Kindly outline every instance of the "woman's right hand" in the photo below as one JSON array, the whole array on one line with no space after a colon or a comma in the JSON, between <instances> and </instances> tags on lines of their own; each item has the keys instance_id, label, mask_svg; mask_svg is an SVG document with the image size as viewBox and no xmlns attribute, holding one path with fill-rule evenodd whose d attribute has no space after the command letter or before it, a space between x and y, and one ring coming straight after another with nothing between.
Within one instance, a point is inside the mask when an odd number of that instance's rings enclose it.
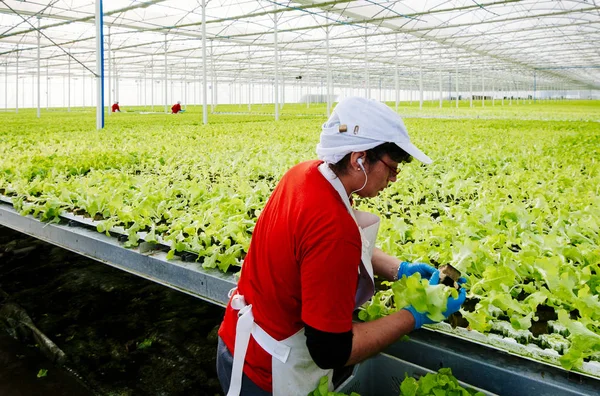
<instances>
[{"instance_id":1,"label":"woman's right hand","mask_svg":"<svg viewBox=\"0 0 600 396\"><path fill-rule=\"evenodd\" d=\"M462 286L459 290L459 295L456 299L451 296L448 296L447 307L443 314L446 319L451 315L459 310L461 306L466 300L466 291ZM422 327L422 325L436 323L428 317L428 312L418 312L414 307L410 306L404 309L410 312L413 316L415 320L415 325L414 329L418 329ZM436 270L432 275L429 282L430 285L435 285L439 284L439 271ZM460 278L458 282L460 286L466 282L466 278Z\"/></svg>"}]
</instances>

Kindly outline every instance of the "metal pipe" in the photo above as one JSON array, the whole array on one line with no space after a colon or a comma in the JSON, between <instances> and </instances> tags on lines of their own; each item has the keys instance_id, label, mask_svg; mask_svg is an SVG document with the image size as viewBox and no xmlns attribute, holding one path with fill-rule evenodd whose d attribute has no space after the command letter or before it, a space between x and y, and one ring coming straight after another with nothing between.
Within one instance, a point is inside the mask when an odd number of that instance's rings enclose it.
<instances>
[{"instance_id":1,"label":"metal pipe","mask_svg":"<svg viewBox=\"0 0 600 396\"><path fill-rule=\"evenodd\" d=\"M482 93L481 91L482 97L482 107L485 107L485 83L484 74L484 70L483 67L481 73L482 89Z\"/></svg>"},{"instance_id":2,"label":"metal pipe","mask_svg":"<svg viewBox=\"0 0 600 396\"><path fill-rule=\"evenodd\" d=\"M146 70L144 70L143 77L143 81L144 87L143 87L144 105L144 110L147 111L147 77Z\"/></svg>"},{"instance_id":3,"label":"metal pipe","mask_svg":"<svg viewBox=\"0 0 600 396\"><path fill-rule=\"evenodd\" d=\"M150 69L151 79L151 111L154 112L154 86L155 80L154 82L153 66L154 68L153 56L151 56L151 65Z\"/></svg>"},{"instance_id":4,"label":"metal pipe","mask_svg":"<svg viewBox=\"0 0 600 396\"><path fill-rule=\"evenodd\" d=\"M329 24L326 28L326 66L327 86L326 90L327 100L327 108L326 110L327 118L329 118L331 111L331 97L330 99L331 94L330 90L331 82L330 58L329 38L330 34L330 29ZM326 12L326 20L329 20L329 14L330 13Z\"/></svg>"},{"instance_id":5,"label":"metal pipe","mask_svg":"<svg viewBox=\"0 0 600 396\"><path fill-rule=\"evenodd\" d=\"M96 116L96 126L97 130L104 128L104 47L103 24L103 0L96 0L96 58Z\"/></svg>"},{"instance_id":6,"label":"metal pipe","mask_svg":"<svg viewBox=\"0 0 600 396\"><path fill-rule=\"evenodd\" d=\"M395 111L398 112L399 100L399 72L398 67L399 69L398 62L398 35L396 32L395 37Z\"/></svg>"},{"instance_id":7,"label":"metal pipe","mask_svg":"<svg viewBox=\"0 0 600 396\"><path fill-rule=\"evenodd\" d=\"M368 43L367 26L365 26L365 44L364 49L365 71L365 97L368 98L370 97L369 86L369 72L368 67L369 67L367 54L368 56Z\"/></svg>"},{"instance_id":8,"label":"metal pipe","mask_svg":"<svg viewBox=\"0 0 600 396\"><path fill-rule=\"evenodd\" d=\"M15 113L18 114L18 110L19 106L18 107L19 89L18 85L19 73L19 52L17 52L16 55L16 88L15 101L16 99L15 106ZM17 51L18 49L18 44L17 46Z\"/></svg>"},{"instance_id":9,"label":"metal pipe","mask_svg":"<svg viewBox=\"0 0 600 396\"><path fill-rule=\"evenodd\" d=\"M456 61L455 81L456 93L456 108L460 107L459 106L459 90L458 71L458 63L459 58L457 56Z\"/></svg>"},{"instance_id":10,"label":"metal pipe","mask_svg":"<svg viewBox=\"0 0 600 396\"><path fill-rule=\"evenodd\" d=\"M203 123L205 126L208 122L207 103L207 81L206 58L206 0L202 0L202 56L203 88L202 96L203 112ZM211 48L212 46L212 40L211 42Z\"/></svg>"},{"instance_id":11,"label":"metal pipe","mask_svg":"<svg viewBox=\"0 0 600 396\"><path fill-rule=\"evenodd\" d=\"M443 91L442 84L442 50L440 47L440 54L439 73L439 107L442 108L443 102L443 94L442 89Z\"/></svg>"},{"instance_id":12,"label":"metal pipe","mask_svg":"<svg viewBox=\"0 0 600 396\"><path fill-rule=\"evenodd\" d=\"M492 105L494 108L495 104L495 78L492 78Z\"/></svg>"},{"instance_id":13,"label":"metal pipe","mask_svg":"<svg viewBox=\"0 0 600 396\"><path fill-rule=\"evenodd\" d=\"M71 55L69 50L68 63L68 90L67 88L68 94L67 96L68 100L68 112L70 112L71 96Z\"/></svg>"},{"instance_id":14,"label":"metal pipe","mask_svg":"<svg viewBox=\"0 0 600 396\"><path fill-rule=\"evenodd\" d=\"M7 106L8 100L8 59L5 64L5 112L9 111L8 110L8 104Z\"/></svg>"},{"instance_id":15,"label":"metal pipe","mask_svg":"<svg viewBox=\"0 0 600 396\"><path fill-rule=\"evenodd\" d=\"M251 69L251 48L252 47L248 46L248 110L250 113L251 109L252 95L252 91L251 74L252 76Z\"/></svg>"},{"instance_id":16,"label":"metal pipe","mask_svg":"<svg viewBox=\"0 0 600 396\"><path fill-rule=\"evenodd\" d=\"M533 95L534 103L536 103L536 95L537 83L537 79L536 70L534 70L533 90Z\"/></svg>"},{"instance_id":17,"label":"metal pipe","mask_svg":"<svg viewBox=\"0 0 600 396\"><path fill-rule=\"evenodd\" d=\"M422 41L420 41L419 44L419 88L420 92L419 101L419 109L422 109L423 105L423 89L422 62Z\"/></svg>"},{"instance_id":18,"label":"metal pipe","mask_svg":"<svg viewBox=\"0 0 600 396\"><path fill-rule=\"evenodd\" d=\"M472 71L472 64L470 61L469 66L469 78L470 96L470 106L472 109L473 105L473 90Z\"/></svg>"},{"instance_id":19,"label":"metal pipe","mask_svg":"<svg viewBox=\"0 0 600 396\"><path fill-rule=\"evenodd\" d=\"M40 82L41 78L40 71L40 45L41 33L39 29L40 27L40 22L41 18L39 15L37 18L38 23L37 40L37 118L40 118L41 116L40 112L41 92Z\"/></svg>"},{"instance_id":20,"label":"metal pipe","mask_svg":"<svg viewBox=\"0 0 600 396\"><path fill-rule=\"evenodd\" d=\"M279 99L278 70L279 65L278 46L278 25L277 27L278 14L276 11L274 14L274 40L275 62L274 90L275 114L275 121L279 120ZM278 5L274 4L274 8L276 9Z\"/></svg>"},{"instance_id":21,"label":"metal pipe","mask_svg":"<svg viewBox=\"0 0 600 396\"><path fill-rule=\"evenodd\" d=\"M214 112L216 99L217 99L216 87L217 83L216 78L216 73L214 65L214 55L213 40L210 41L211 64L212 76L211 74L212 82L211 103L211 112ZM207 84L207 80L205 78L204 82L205 86Z\"/></svg>"},{"instance_id":22,"label":"metal pipe","mask_svg":"<svg viewBox=\"0 0 600 396\"><path fill-rule=\"evenodd\" d=\"M168 79L167 58L167 33L165 33L164 38L164 112L168 114Z\"/></svg>"},{"instance_id":23,"label":"metal pipe","mask_svg":"<svg viewBox=\"0 0 600 396\"><path fill-rule=\"evenodd\" d=\"M85 68L83 68L82 71L82 107L85 111Z\"/></svg>"},{"instance_id":24,"label":"metal pipe","mask_svg":"<svg viewBox=\"0 0 600 396\"><path fill-rule=\"evenodd\" d=\"M108 26L108 33L107 44L108 50L107 61L108 65L107 69L108 79L107 77L108 91L108 102L107 107L108 115L111 115L112 111L112 101L111 70L112 53L111 48L111 35L110 31L112 27Z\"/></svg>"}]
</instances>

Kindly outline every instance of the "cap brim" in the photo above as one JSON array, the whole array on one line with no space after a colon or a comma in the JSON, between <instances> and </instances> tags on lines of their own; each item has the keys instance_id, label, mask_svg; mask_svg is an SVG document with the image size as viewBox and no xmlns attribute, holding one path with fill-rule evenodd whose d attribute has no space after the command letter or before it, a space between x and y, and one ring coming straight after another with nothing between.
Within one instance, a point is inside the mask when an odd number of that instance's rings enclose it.
<instances>
[{"instance_id":1,"label":"cap brim","mask_svg":"<svg viewBox=\"0 0 600 396\"><path fill-rule=\"evenodd\" d=\"M416 159L425 164L430 164L433 162L430 157L425 154L413 144L409 142L395 142L399 147Z\"/></svg>"}]
</instances>

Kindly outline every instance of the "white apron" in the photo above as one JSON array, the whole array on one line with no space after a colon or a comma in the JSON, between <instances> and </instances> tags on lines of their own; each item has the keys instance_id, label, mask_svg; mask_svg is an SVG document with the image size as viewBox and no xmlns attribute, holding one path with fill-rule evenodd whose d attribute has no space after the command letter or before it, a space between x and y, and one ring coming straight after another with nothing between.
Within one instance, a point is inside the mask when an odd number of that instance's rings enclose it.
<instances>
[{"instance_id":1,"label":"white apron","mask_svg":"<svg viewBox=\"0 0 600 396\"><path fill-rule=\"evenodd\" d=\"M332 379L333 370L324 370L319 368L312 359L306 345L306 339L303 328L293 335L281 341L277 341L256 324L252 312L252 304L246 305L243 295L235 294L231 301L232 308L239 311L238 314L231 381L227 396L238 396L241 390L243 367L249 341L251 335L262 348L272 356L272 392L274 396L301 395L306 395L315 389L319 383L320 378L326 375L329 379L329 390L333 390ZM355 309L361 306L373 296L374 290L373 269L371 261L380 221L376 215L352 209L344 187L339 179L324 162L318 169L339 193L350 214L358 224L362 243L361 259L355 305ZM237 293L237 289L232 289L231 293Z\"/></svg>"}]
</instances>

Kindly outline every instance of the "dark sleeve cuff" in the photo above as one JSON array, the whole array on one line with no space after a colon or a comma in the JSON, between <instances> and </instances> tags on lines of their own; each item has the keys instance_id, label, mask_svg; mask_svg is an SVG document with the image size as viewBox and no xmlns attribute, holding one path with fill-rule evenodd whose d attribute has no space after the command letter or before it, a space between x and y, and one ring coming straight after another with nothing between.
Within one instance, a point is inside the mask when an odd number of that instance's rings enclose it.
<instances>
[{"instance_id":1,"label":"dark sleeve cuff","mask_svg":"<svg viewBox=\"0 0 600 396\"><path fill-rule=\"evenodd\" d=\"M336 369L345 366L351 354L353 333L350 331L342 333L333 333L321 331L305 324L306 345L312 358L319 368L324 369Z\"/></svg>"}]
</instances>

